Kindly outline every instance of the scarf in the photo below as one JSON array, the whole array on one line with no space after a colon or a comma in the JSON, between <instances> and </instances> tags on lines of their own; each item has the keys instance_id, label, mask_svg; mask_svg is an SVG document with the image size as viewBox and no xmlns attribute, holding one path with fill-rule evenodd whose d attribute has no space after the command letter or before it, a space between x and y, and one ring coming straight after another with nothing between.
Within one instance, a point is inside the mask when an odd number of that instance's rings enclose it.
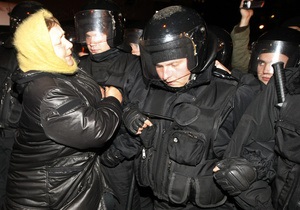
<instances>
[{"instance_id":1,"label":"scarf","mask_svg":"<svg viewBox=\"0 0 300 210\"><path fill-rule=\"evenodd\" d=\"M17 51L17 57L19 64L20 69L24 72L32 70L36 70L53 73L72 74L77 71L77 65L74 59L74 64L70 66L62 59L57 56L54 51L48 29L44 18L49 18L53 16L48 10L42 9L26 18L20 25L17 29L14 35L14 44Z\"/></svg>"}]
</instances>

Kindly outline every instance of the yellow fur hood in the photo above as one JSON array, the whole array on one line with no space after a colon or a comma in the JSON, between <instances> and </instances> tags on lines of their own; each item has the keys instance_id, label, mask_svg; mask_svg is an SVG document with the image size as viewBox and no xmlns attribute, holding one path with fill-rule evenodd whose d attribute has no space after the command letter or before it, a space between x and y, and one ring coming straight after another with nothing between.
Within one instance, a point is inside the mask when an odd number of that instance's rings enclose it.
<instances>
[{"instance_id":1,"label":"yellow fur hood","mask_svg":"<svg viewBox=\"0 0 300 210\"><path fill-rule=\"evenodd\" d=\"M24 20L17 29L14 36L14 44L17 50L17 57L19 64L21 70L25 72L32 70L36 70L46 72L68 74L73 74L77 69L77 65L74 59L74 66L70 66L63 60L56 55L53 49L49 33L45 20L45 18L53 17L52 13L45 9L41 9Z\"/></svg>"}]
</instances>

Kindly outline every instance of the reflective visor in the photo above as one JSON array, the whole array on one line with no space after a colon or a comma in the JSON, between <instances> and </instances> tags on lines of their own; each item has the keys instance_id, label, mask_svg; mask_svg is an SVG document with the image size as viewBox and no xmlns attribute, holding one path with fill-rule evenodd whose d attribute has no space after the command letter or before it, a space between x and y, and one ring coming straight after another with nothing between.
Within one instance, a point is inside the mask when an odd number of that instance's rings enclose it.
<instances>
[{"instance_id":1,"label":"reflective visor","mask_svg":"<svg viewBox=\"0 0 300 210\"><path fill-rule=\"evenodd\" d=\"M98 32L107 35L107 40L114 39L113 32L115 28L115 24L112 12L107 10L84 10L86 11L81 11L75 14L75 21L76 35L80 43L85 43L86 41L86 33L92 31Z\"/></svg>"}]
</instances>

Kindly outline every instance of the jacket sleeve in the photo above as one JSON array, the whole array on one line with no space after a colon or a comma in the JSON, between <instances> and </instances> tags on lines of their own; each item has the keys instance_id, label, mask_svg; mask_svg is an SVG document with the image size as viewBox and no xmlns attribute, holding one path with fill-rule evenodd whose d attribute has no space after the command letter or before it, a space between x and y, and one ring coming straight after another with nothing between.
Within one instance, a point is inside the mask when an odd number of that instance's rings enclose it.
<instances>
[{"instance_id":1,"label":"jacket sleeve","mask_svg":"<svg viewBox=\"0 0 300 210\"><path fill-rule=\"evenodd\" d=\"M259 86L259 82L256 83L248 81L245 83L241 81L240 80L232 103L232 111L227 115L225 120L219 130L217 135L218 135L214 143L214 151L218 158L222 158L223 155L225 150L226 150L227 146L230 141L235 129L236 129L237 125L248 106L254 99L259 91L255 90L256 86ZM255 79L254 77L255 81L257 81L256 77ZM254 87L251 86L255 86L255 88ZM250 79L252 78L247 78Z\"/></svg>"},{"instance_id":2,"label":"jacket sleeve","mask_svg":"<svg viewBox=\"0 0 300 210\"><path fill-rule=\"evenodd\" d=\"M120 124L122 111L121 105L117 99L113 97L108 97L103 99L96 105L91 105L85 100L80 95L75 89L63 87L65 88L58 88L48 91L41 104L40 110L41 114L41 122L46 135L53 140L59 143L72 147L80 149L85 149L89 148L100 147L113 136L114 133Z\"/></svg>"},{"instance_id":3,"label":"jacket sleeve","mask_svg":"<svg viewBox=\"0 0 300 210\"><path fill-rule=\"evenodd\" d=\"M237 31L238 26L235 26L231 33L231 36L233 45L232 60L231 64L233 69L237 69L245 73L248 72L248 67L250 59L250 52L248 48L248 47L250 40L250 28L246 26L245 30L239 31Z\"/></svg>"},{"instance_id":4,"label":"jacket sleeve","mask_svg":"<svg viewBox=\"0 0 300 210\"><path fill-rule=\"evenodd\" d=\"M265 90L260 93L248 107L241 119L224 154L225 157L241 157L245 158L252 163L257 170L258 176L257 181L247 190L240 195L235 197L236 202L244 209L272 209L271 202L270 203L271 198L270 183L273 179L275 175L274 165L275 155L274 149L275 143L275 129L274 129L279 110L275 106L277 101L276 90L274 86L274 80L271 80Z\"/></svg>"}]
</instances>

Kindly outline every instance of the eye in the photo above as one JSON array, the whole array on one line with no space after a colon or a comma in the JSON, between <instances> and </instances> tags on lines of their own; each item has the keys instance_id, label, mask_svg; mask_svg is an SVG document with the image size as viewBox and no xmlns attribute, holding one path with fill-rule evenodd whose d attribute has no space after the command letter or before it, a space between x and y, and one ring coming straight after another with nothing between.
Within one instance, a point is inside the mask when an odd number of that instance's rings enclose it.
<instances>
[{"instance_id":1,"label":"eye","mask_svg":"<svg viewBox=\"0 0 300 210\"><path fill-rule=\"evenodd\" d=\"M172 66L173 67L176 67L180 64L178 62L172 63L171 67Z\"/></svg>"},{"instance_id":2,"label":"eye","mask_svg":"<svg viewBox=\"0 0 300 210\"><path fill-rule=\"evenodd\" d=\"M259 60L258 63L259 66L264 66L265 64L265 62L261 60Z\"/></svg>"}]
</instances>

